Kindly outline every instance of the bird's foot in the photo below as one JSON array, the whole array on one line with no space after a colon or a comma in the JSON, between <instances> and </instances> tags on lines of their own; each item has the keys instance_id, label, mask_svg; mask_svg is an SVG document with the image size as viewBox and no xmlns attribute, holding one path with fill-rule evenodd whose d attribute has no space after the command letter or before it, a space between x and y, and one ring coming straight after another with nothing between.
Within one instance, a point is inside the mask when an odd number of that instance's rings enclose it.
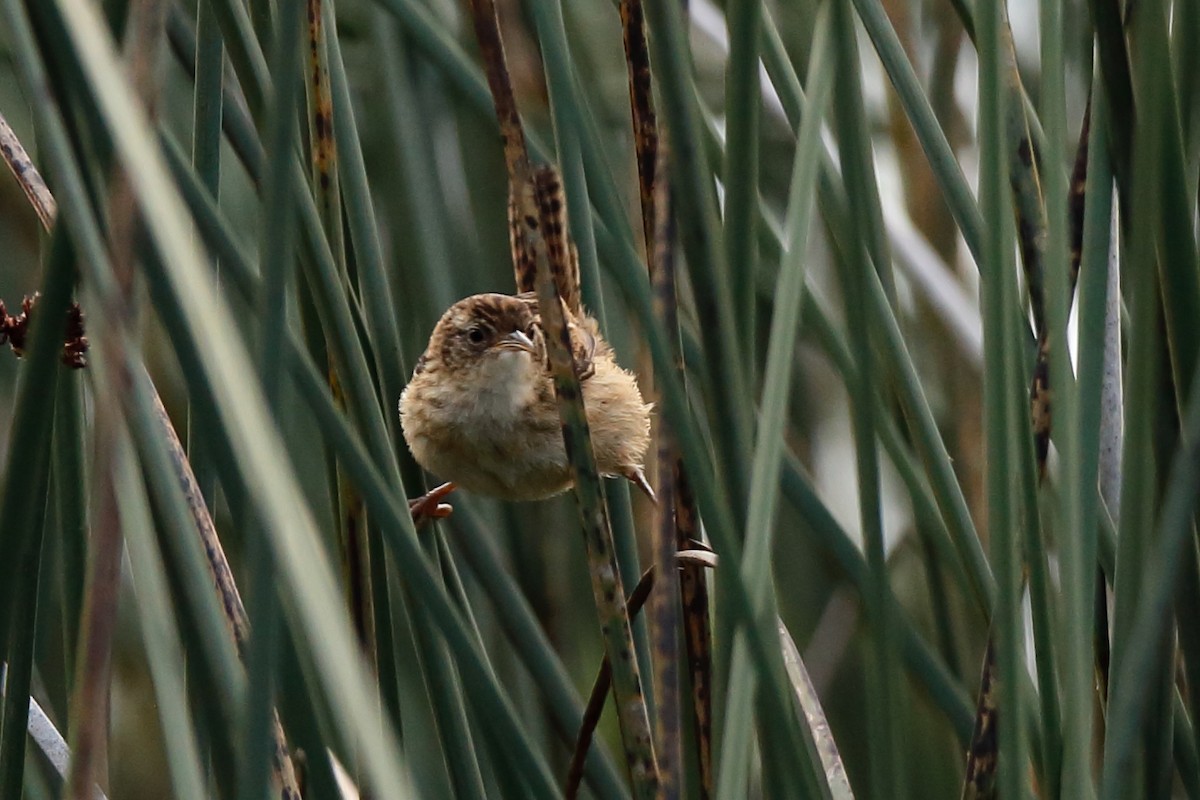
<instances>
[{"instance_id":1,"label":"bird's foot","mask_svg":"<svg viewBox=\"0 0 1200 800\"><path fill-rule=\"evenodd\" d=\"M448 504L440 502L457 488L453 482L446 482L421 496L409 502L409 510L415 524L419 526L428 521L434 519L446 518L453 513L453 508Z\"/></svg>"}]
</instances>

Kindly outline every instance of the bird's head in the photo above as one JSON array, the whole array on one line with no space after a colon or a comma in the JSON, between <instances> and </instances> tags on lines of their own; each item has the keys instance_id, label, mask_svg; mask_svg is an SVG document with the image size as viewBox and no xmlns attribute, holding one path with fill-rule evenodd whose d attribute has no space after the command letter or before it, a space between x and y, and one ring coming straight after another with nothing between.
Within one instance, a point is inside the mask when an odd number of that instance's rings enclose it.
<instances>
[{"instance_id":1,"label":"bird's head","mask_svg":"<svg viewBox=\"0 0 1200 800\"><path fill-rule=\"evenodd\" d=\"M544 358L544 342L532 302L526 299L502 294L480 294L463 299L448 309L435 328L426 357L437 359L442 367L453 372L475 371L526 353L537 363Z\"/></svg>"}]
</instances>

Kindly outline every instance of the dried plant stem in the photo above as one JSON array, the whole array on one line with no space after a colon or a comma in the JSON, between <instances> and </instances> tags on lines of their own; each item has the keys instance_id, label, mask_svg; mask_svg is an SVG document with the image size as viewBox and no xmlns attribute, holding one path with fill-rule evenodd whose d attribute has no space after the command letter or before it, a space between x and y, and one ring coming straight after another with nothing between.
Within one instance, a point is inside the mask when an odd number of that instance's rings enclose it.
<instances>
[{"instance_id":1,"label":"dried plant stem","mask_svg":"<svg viewBox=\"0 0 1200 800\"><path fill-rule=\"evenodd\" d=\"M577 797L584 773L584 767L596 727L599 723L605 701L611 685L611 664L606 654L600 666L583 713L564 787L564 797L569 800ZM642 608L655 584L655 568L651 567L643 575L627 599L626 607L632 621Z\"/></svg>"},{"instance_id":2,"label":"dried plant stem","mask_svg":"<svg viewBox=\"0 0 1200 800\"><path fill-rule=\"evenodd\" d=\"M52 194L24 148L2 114L0 114L0 153L37 214L44 228L48 231L52 226L57 213L57 204Z\"/></svg>"},{"instance_id":3,"label":"dried plant stem","mask_svg":"<svg viewBox=\"0 0 1200 800\"><path fill-rule=\"evenodd\" d=\"M657 459L654 562L662 577L650 605L651 630L655 656L653 677L656 702L655 731L661 778L660 797L678 798L683 790L678 642L680 577L675 565L677 551L687 547L691 534L680 530L677 508L683 467L668 418L657 416ZM671 208L666 146L660 135L653 101L652 76L642 0L621 0L619 6L626 57L645 249L654 295L654 310L668 332L677 336L678 324L674 252L675 225ZM696 735L702 768L699 794L706 798L711 792L711 714L707 710L711 660L688 661L703 667L693 671L693 685L703 692L696 696L698 729ZM708 638L707 600L700 614L688 614L689 641ZM689 588L704 584L699 567L688 564ZM678 371L683 375L682 355L678 355ZM700 638L690 635L699 628ZM697 611L695 604L684 609Z\"/></svg>"},{"instance_id":4,"label":"dried plant stem","mask_svg":"<svg viewBox=\"0 0 1200 800\"><path fill-rule=\"evenodd\" d=\"M572 467L576 497L586 545L593 592L608 657L613 665L614 693L626 759L636 798L648 800L657 795L659 784L658 768L625 599L610 526L590 438L590 433L561 299L557 293L554 274L568 268L564 263L553 264L542 230L565 230L559 177L553 166L538 170L532 191L523 192L518 201L521 220L525 221L524 240L537 263L538 308L543 322L568 457ZM560 260L567 252L561 248L553 248L553 255Z\"/></svg>"},{"instance_id":5,"label":"dried plant stem","mask_svg":"<svg viewBox=\"0 0 1200 800\"><path fill-rule=\"evenodd\" d=\"M1038 331L1038 351L1029 391L1031 418L1039 482L1044 480L1052 426L1052 413L1050 379L1050 356L1051 340L1044 310L1041 273L1043 258L1045 217L1043 208L1040 226L1026 215L1032 206L1018 203L1016 209L1021 252L1030 284ZM993 636L989 636L981 677L976 717L968 753L962 798L980 799L994 797L998 742L997 729L998 688L995 678L996 665ZM1073 296L1082 255L1083 226L1091 111L1091 96L1084 115L1068 196L1070 232L1068 303ZM1026 155L1013 169L1024 168L1027 178L1024 182L1014 177L1015 194L1020 195L1022 186L1040 191L1036 161L1027 130L1018 143L1018 148ZM1009 103L1009 114L1024 113Z\"/></svg>"},{"instance_id":6,"label":"dried plant stem","mask_svg":"<svg viewBox=\"0 0 1200 800\"><path fill-rule=\"evenodd\" d=\"M100 477L96 487L95 514L92 525L81 628L82 643L76 667L75 693L72 699L72 734L70 738L73 748L65 797L75 800L87 800L92 794L91 786L107 785L107 743L112 639L115 623L120 573L121 547L120 524L112 470L107 469L115 453L116 437L116 410L112 404L97 404L95 424L97 473Z\"/></svg>"},{"instance_id":7,"label":"dried plant stem","mask_svg":"<svg viewBox=\"0 0 1200 800\"><path fill-rule=\"evenodd\" d=\"M640 0L622 0L619 5L627 64L635 149L638 172L643 229L648 264L653 261L657 230L656 214L662 210L655 193L656 174L659 168L659 134L652 93L652 82L643 6Z\"/></svg>"},{"instance_id":8,"label":"dried plant stem","mask_svg":"<svg viewBox=\"0 0 1200 800\"><path fill-rule=\"evenodd\" d=\"M471 0L470 4L476 37L481 53L485 73L491 93L502 138L505 160L510 182L519 178L527 178L529 173L529 159L522 125L518 111L507 66L504 48L500 34L497 14L494 0ZM510 183L510 191L514 188Z\"/></svg>"}]
</instances>

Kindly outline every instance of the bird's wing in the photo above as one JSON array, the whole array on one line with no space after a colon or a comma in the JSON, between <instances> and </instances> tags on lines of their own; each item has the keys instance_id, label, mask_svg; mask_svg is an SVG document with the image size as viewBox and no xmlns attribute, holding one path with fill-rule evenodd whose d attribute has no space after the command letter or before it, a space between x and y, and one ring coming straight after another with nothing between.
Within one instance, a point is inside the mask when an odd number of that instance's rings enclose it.
<instances>
[{"instance_id":1,"label":"bird's wing","mask_svg":"<svg viewBox=\"0 0 1200 800\"><path fill-rule=\"evenodd\" d=\"M599 342L595 322L586 315L578 317L568 311L566 318L576 372L580 381L585 381L594 374L594 364ZM545 331L542 322L536 294L532 292L523 292L515 296L527 305L534 316L534 322L544 337ZM549 368L548 352L545 359Z\"/></svg>"}]
</instances>

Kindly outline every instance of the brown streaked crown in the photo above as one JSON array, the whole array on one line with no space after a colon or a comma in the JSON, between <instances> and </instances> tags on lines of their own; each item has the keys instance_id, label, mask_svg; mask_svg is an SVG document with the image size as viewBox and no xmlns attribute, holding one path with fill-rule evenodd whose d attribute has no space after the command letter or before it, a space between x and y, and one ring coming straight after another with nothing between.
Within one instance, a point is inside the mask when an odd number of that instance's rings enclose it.
<instances>
[{"instance_id":1,"label":"brown streaked crown","mask_svg":"<svg viewBox=\"0 0 1200 800\"><path fill-rule=\"evenodd\" d=\"M450 370L462 369L475 362L505 336L516 331L524 333L540 348L541 334L537 324L536 305L530 299L500 294L481 294L469 297L456 303L447 310L435 328L426 351L417 364L415 374L438 367L443 367Z\"/></svg>"}]
</instances>

